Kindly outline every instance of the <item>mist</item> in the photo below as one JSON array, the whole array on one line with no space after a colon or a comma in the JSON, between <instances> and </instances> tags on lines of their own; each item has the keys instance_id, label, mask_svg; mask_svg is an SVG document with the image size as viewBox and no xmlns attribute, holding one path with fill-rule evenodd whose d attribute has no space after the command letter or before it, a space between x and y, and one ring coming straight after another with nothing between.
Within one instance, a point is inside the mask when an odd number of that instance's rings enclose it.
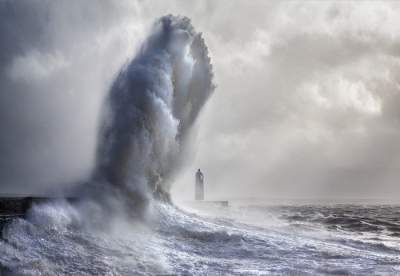
<instances>
[{"instance_id":1,"label":"mist","mask_svg":"<svg viewBox=\"0 0 400 276\"><path fill-rule=\"evenodd\" d=\"M0 175L2 192L15 193L41 193L51 190L59 191L86 180L90 174L94 163L98 123L102 101L112 82L123 63L132 55L144 29L138 29L138 25L126 24L135 13L128 3L102 3L94 6L90 3L41 1L24 2L2 1L0 5L1 16L0 39L1 56L0 60L1 98L0 105L2 134L0 140Z\"/></svg>"},{"instance_id":2,"label":"mist","mask_svg":"<svg viewBox=\"0 0 400 276\"><path fill-rule=\"evenodd\" d=\"M207 42L216 78L217 90L200 115L191 148L195 158L186 160L185 167L172 186L173 195L178 198L192 198L194 171L200 167L204 173L206 181L206 197L220 198L224 197L317 196L379 197L396 194L399 174L399 112L400 98L398 86L399 6L396 2L329 2L201 1L188 3L184 1L113 1L63 2L39 1L23 2L3 1L0 5L0 65L1 97L0 178L2 192L34 192L71 187L90 177L95 163L98 132L102 104L121 67L134 56L155 18L171 13L188 16Z\"/></svg>"}]
</instances>

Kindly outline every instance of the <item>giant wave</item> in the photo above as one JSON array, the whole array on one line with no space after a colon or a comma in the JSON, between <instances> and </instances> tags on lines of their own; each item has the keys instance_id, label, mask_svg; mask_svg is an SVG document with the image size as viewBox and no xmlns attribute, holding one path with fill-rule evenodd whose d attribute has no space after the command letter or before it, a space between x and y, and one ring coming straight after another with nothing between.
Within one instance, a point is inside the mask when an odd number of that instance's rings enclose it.
<instances>
[{"instance_id":1,"label":"giant wave","mask_svg":"<svg viewBox=\"0 0 400 276\"><path fill-rule=\"evenodd\" d=\"M137 54L121 71L112 86L105 102L104 113L100 134L94 184L101 184L121 196L135 208L141 208L151 197L169 201L169 190L173 176L182 161L182 154L187 146L187 136L201 110L214 89L212 68L206 45L200 33L196 32L188 18L169 15L156 21L149 36Z\"/></svg>"}]
</instances>

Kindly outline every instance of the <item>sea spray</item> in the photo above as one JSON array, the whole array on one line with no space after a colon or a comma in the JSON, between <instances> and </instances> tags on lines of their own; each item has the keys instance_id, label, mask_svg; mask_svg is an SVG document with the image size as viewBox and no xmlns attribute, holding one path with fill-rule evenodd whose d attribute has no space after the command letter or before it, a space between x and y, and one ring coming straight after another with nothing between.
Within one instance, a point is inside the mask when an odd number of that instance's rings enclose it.
<instances>
[{"instance_id":1,"label":"sea spray","mask_svg":"<svg viewBox=\"0 0 400 276\"><path fill-rule=\"evenodd\" d=\"M163 233L157 230L173 223L174 206L160 202L153 205L155 216L146 216L147 212L141 212L153 198L169 201L169 188L173 174L185 160L183 153L189 144L188 135L201 109L214 90L212 68L206 47L201 34L194 30L188 17L165 16L155 22L150 34L135 57L122 68L111 87L104 104L102 123L99 134L96 168L92 179L75 193L78 197L72 202L61 200L34 205L24 218L16 219L5 225L0 242L0 272L22 275L50 274L67 275L75 274L86 275L130 275L135 274L142 275L170 273L174 272L174 266L164 253L170 246L165 247ZM131 213L142 215L147 221L131 219Z\"/></svg>"},{"instance_id":2,"label":"sea spray","mask_svg":"<svg viewBox=\"0 0 400 276\"><path fill-rule=\"evenodd\" d=\"M160 198L169 202L169 180L182 161L182 153L186 145L188 133L193 125L201 109L214 89L212 67L208 55L208 51L201 34L195 31L189 19L185 17L168 15L156 21L149 36L140 49L138 53L121 71L114 82L105 103L104 112L100 134L97 155L97 164L93 183L106 187L138 208L143 207L150 198Z\"/></svg>"}]
</instances>

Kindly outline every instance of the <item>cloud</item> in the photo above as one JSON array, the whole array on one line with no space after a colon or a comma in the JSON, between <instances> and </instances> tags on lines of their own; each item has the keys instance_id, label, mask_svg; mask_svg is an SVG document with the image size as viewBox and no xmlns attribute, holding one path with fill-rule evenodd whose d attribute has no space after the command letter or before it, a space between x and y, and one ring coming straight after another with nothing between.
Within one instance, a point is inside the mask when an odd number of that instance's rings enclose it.
<instances>
[{"instance_id":1,"label":"cloud","mask_svg":"<svg viewBox=\"0 0 400 276\"><path fill-rule=\"evenodd\" d=\"M0 177L4 183L20 183L21 187L37 178L38 183L46 182L69 181L83 177L90 169L98 115L103 95L118 70L135 51L154 18L170 13L186 15L191 18L196 29L201 31L209 47L214 67L217 89L198 122L198 139L193 143L197 156L174 186L175 196L189 197L192 190L194 171L199 166L205 172L207 195L213 197L271 196L277 194L346 194L354 196L379 196L383 194L395 194L400 162L398 142L400 137L399 46L400 6L397 2L319 1L190 1L171 1L63 1L1 2L0 79L2 84L0 105L0 126L8 131L0 138Z\"/></svg>"},{"instance_id":2,"label":"cloud","mask_svg":"<svg viewBox=\"0 0 400 276\"><path fill-rule=\"evenodd\" d=\"M205 113L195 164L205 171L210 196L219 197L231 196L235 197L250 196L265 197L277 195L327 196L381 196L392 191L399 176L397 172L400 162L396 141L399 137L397 113L399 100L397 73L398 69L398 54L396 48L400 41L394 26L398 25L399 6L392 2L379 3L371 2L308 2L304 3L298 2L283 2L271 7L263 19L256 16L238 20L240 27L221 9L216 12L219 20L232 23L224 25L231 37L226 39L209 29L211 40L210 46L214 59L218 88L209 108ZM192 175L188 174L179 186L188 194ZM239 15L247 14L254 6L240 7L240 2L237 6ZM260 10L267 10L259 3L252 2ZM261 55L259 49L267 49ZM259 48L250 45L264 45ZM220 24L214 22L208 26Z\"/></svg>"}]
</instances>

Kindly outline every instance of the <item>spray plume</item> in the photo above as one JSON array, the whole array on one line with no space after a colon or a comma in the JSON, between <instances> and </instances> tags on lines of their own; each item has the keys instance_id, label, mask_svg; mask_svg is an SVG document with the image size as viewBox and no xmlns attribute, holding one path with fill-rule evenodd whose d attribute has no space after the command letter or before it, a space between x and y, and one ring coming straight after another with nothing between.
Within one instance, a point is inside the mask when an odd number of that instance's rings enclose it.
<instances>
[{"instance_id":1,"label":"spray plume","mask_svg":"<svg viewBox=\"0 0 400 276\"><path fill-rule=\"evenodd\" d=\"M189 132L199 114L200 110L214 90L212 68L207 48L201 34L196 32L188 18L169 15L161 18L155 22L150 34L136 56L121 71L112 86L106 100L104 116L102 123L98 148L95 176L95 183L100 183L123 195L128 200L139 206L145 203L151 198L157 198L169 201L169 180L181 161Z\"/></svg>"}]
</instances>

